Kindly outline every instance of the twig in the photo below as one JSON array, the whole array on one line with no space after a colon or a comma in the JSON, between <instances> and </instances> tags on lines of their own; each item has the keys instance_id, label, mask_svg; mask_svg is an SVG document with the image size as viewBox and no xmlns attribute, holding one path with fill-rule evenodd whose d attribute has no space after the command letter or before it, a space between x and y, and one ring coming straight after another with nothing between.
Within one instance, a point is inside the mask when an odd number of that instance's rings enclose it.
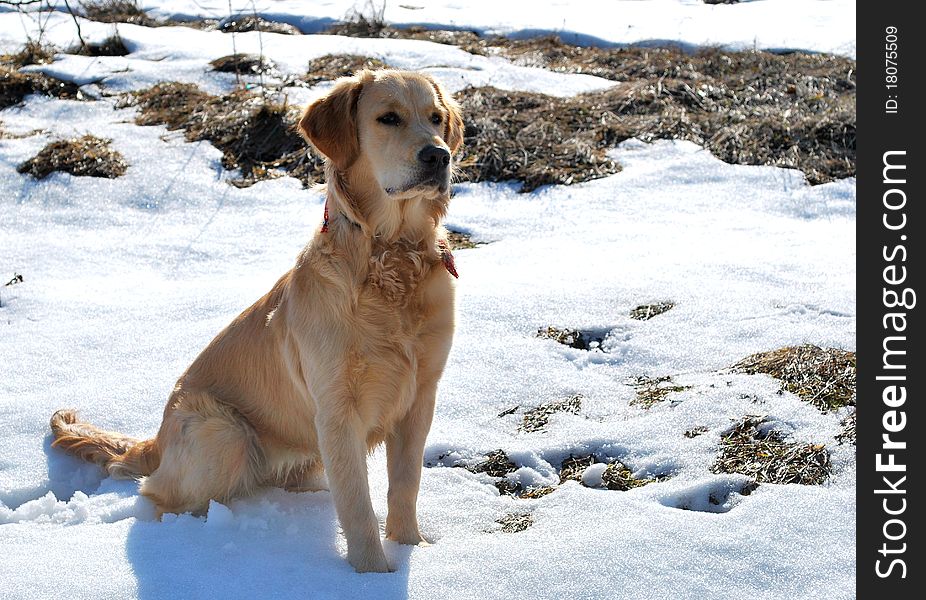
<instances>
[{"instance_id":1,"label":"twig","mask_svg":"<svg viewBox=\"0 0 926 600\"><path fill-rule=\"evenodd\" d=\"M72 18L76 27L77 35L81 45L81 47L84 51L88 51L89 49L86 43L83 38L79 22L77 16L72 9L69 3L69 0L64 0L64 4Z\"/></svg>"}]
</instances>

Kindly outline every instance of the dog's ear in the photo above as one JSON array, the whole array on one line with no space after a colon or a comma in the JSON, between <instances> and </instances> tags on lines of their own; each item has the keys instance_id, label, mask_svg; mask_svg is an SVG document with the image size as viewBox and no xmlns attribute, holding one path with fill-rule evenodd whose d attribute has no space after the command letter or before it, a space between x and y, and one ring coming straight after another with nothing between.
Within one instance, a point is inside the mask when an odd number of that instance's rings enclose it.
<instances>
[{"instance_id":1,"label":"dog's ear","mask_svg":"<svg viewBox=\"0 0 926 600\"><path fill-rule=\"evenodd\" d=\"M464 136L464 125L460 106L448 92L437 82L429 78L441 104L447 112L447 118L444 129L444 139L450 149L451 154L455 154L460 148L463 142Z\"/></svg>"},{"instance_id":2,"label":"dog's ear","mask_svg":"<svg viewBox=\"0 0 926 600\"><path fill-rule=\"evenodd\" d=\"M353 163L359 153L359 141L356 120L357 103L364 84L359 77L340 80L328 94L309 105L305 110L298 124L298 130L317 150L323 154L340 170L345 170Z\"/></svg>"}]
</instances>

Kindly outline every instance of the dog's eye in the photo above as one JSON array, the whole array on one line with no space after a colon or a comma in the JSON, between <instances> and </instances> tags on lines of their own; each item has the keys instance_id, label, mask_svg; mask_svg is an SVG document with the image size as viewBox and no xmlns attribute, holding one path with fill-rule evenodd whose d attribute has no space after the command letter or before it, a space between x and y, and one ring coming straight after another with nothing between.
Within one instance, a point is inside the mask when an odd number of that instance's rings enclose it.
<instances>
[{"instance_id":1,"label":"dog's eye","mask_svg":"<svg viewBox=\"0 0 926 600\"><path fill-rule=\"evenodd\" d=\"M436 112L432 114L431 118L431 122L438 125L442 123L442 115Z\"/></svg>"},{"instance_id":2,"label":"dog's eye","mask_svg":"<svg viewBox=\"0 0 926 600\"><path fill-rule=\"evenodd\" d=\"M401 122L400 117L394 112L389 112L377 118L377 121L385 125L394 126L398 126Z\"/></svg>"}]
</instances>

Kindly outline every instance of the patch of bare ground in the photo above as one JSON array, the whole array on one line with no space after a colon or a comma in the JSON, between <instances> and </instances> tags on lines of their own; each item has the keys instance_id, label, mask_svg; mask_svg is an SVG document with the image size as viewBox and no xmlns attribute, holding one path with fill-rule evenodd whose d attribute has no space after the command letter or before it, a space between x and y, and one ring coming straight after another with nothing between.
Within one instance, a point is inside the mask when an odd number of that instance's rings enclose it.
<instances>
[{"instance_id":1,"label":"patch of bare ground","mask_svg":"<svg viewBox=\"0 0 926 600\"><path fill-rule=\"evenodd\" d=\"M359 55L341 54L329 54L309 61L307 72L303 77L304 81L311 85L324 81L331 81L340 77L349 76L360 70L367 69L374 70L387 68L387 64L377 58Z\"/></svg>"},{"instance_id":2,"label":"patch of bare ground","mask_svg":"<svg viewBox=\"0 0 926 600\"><path fill-rule=\"evenodd\" d=\"M611 460L601 475L601 486L609 490L620 491L627 491L660 480L660 478L652 478L638 479L633 477L631 470L618 460ZM571 480L578 481L584 486L583 475L588 468L595 464L604 462L594 455L585 455L577 456L571 455L560 464L560 483Z\"/></svg>"},{"instance_id":3,"label":"patch of bare ground","mask_svg":"<svg viewBox=\"0 0 926 600\"><path fill-rule=\"evenodd\" d=\"M469 249L475 248L485 243L473 242L470 234L458 231L448 230L447 238L452 250Z\"/></svg>"},{"instance_id":4,"label":"patch of bare ground","mask_svg":"<svg viewBox=\"0 0 926 600\"><path fill-rule=\"evenodd\" d=\"M674 383L671 376L651 377L643 375L634 378L629 381L630 385L636 388L636 397L630 401L630 405L640 406L641 408L648 409L666 400L670 394L685 391L692 387L679 385Z\"/></svg>"},{"instance_id":5,"label":"patch of bare ground","mask_svg":"<svg viewBox=\"0 0 926 600\"><path fill-rule=\"evenodd\" d=\"M82 95L77 85L37 72L21 72L14 66L0 63L0 110L20 103L27 95L35 93L66 99L81 99Z\"/></svg>"},{"instance_id":6,"label":"patch of bare ground","mask_svg":"<svg viewBox=\"0 0 926 600\"><path fill-rule=\"evenodd\" d=\"M532 515L528 513L511 513L503 516L495 522L501 526L498 531L505 533L516 533L525 530L531 526L534 522Z\"/></svg>"},{"instance_id":7,"label":"patch of bare ground","mask_svg":"<svg viewBox=\"0 0 926 600\"><path fill-rule=\"evenodd\" d=\"M842 429L835 439L841 444L848 443L855 445L857 438L856 433L857 415L855 410L854 410L840 422Z\"/></svg>"},{"instance_id":8,"label":"patch of bare ground","mask_svg":"<svg viewBox=\"0 0 926 600\"><path fill-rule=\"evenodd\" d=\"M289 35L300 35L301 31L293 25L279 22L271 21L256 15L237 15L224 19L217 25L217 29L225 33L238 33L256 31Z\"/></svg>"},{"instance_id":9,"label":"patch of bare ground","mask_svg":"<svg viewBox=\"0 0 926 600\"><path fill-rule=\"evenodd\" d=\"M781 381L783 390L793 393L822 411L831 411L844 406L854 406L856 402L856 356L854 352L831 348L824 349L813 345L798 345L752 355L742 360L733 366L733 370L750 374L762 373L767 374Z\"/></svg>"},{"instance_id":10,"label":"patch of bare ground","mask_svg":"<svg viewBox=\"0 0 926 600\"><path fill-rule=\"evenodd\" d=\"M551 416L557 413L563 413L578 414L582 404L583 396L579 395L575 395L570 398L559 401L545 403L526 411L523 416L522 422L519 427L519 430L525 432L535 432L542 431L547 425Z\"/></svg>"},{"instance_id":11,"label":"patch of bare ground","mask_svg":"<svg viewBox=\"0 0 926 600\"><path fill-rule=\"evenodd\" d=\"M461 179L474 182L516 180L522 183L521 192L527 192L547 184L569 184L602 177L619 171L619 165L606 156L606 151L612 146L599 135L602 115L590 106L586 106L577 98L565 99L525 92L505 91L490 87L468 89L456 95L463 109L466 126L463 152L458 159L457 166Z\"/></svg>"},{"instance_id":12,"label":"patch of bare ground","mask_svg":"<svg viewBox=\"0 0 926 600\"><path fill-rule=\"evenodd\" d=\"M80 3L81 11L86 18L95 21L107 23L127 23L145 26L155 26L160 23L149 16L140 8L135 0L85 0Z\"/></svg>"},{"instance_id":13,"label":"patch of bare ground","mask_svg":"<svg viewBox=\"0 0 926 600\"><path fill-rule=\"evenodd\" d=\"M151 88L125 95L119 106L135 105L140 109L135 123L142 125L165 125L170 129L182 129L189 141L207 140L223 152L223 168L241 170L242 178L233 182L237 186L245 187L261 180L288 174L308 184L323 177L323 160L307 152L306 143L296 132L295 125L299 115L299 108L275 102L249 91L240 90L221 96L214 96L203 91L194 85L170 82L156 85Z\"/></svg>"},{"instance_id":14,"label":"patch of bare ground","mask_svg":"<svg viewBox=\"0 0 926 600\"><path fill-rule=\"evenodd\" d=\"M261 56L253 54L233 54L214 59L209 63L213 70L219 72L234 73L250 75L254 75L267 72L274 68L273 63Z\"/></svg>"},{"instance_id":15,"label":"patch of bare ground","mask_svg":"<svg viewBox=\"0 0 926 600\"><path fill-rule=\"evenodd\" d=\"M18 66L23 66L37 64L47 64L53 62L55 54L55 50L52 46L35 41L29 40L18 52L0 55L0 65Z\"/></svg>"},{"instance_id":16,"label":"patch of bare ground","mask_svg":"<svg viewBox=\"0 0 926 600\"><path fill-rule=\"evenodd\" d=\"M595 349L601 349L601 345L605 338L607 331L589 330L582 331L568 328L560 328L552 326L545 327L537 330L536 337L543 339L549 339L559 343L576 349L589 351Z\"/></svg>"},{"instance_id":17,"label":"patch of bare ground","mask_svg":"<svg viewBox=\"0 0 926 600\"><path fill-rule=\"evenodd\" d=\"M630 311L629 317L636 320L647 320L666 312L675 306L674 302L668 301L650 304L640 305Z\"/></svg>"},{"instance_id":18,"label":"patch of bare ground","mask_svg":"<svg viewBox=\"0 0 926 600\"><path fill-rule=\"evenodd\" d=\"M48 144L34 157L21 164L18 168L18 172L31 175L37 179L42 179L54 172L65 172L77 176L115 178L124 174L127 168L127 164L122 155L110 147L110 141L90 135L85 135L81 137L55 141Z\"/></svg>"},{"instance_id":19,"label":"patch of bare ground","mask_svg":"<svg viewBox=\"0 0 926 600\"><path fill-rule=\"evenodd\" d=\"M87 56L125 56L130 53L119 34L115 33L99 43L79 45L72 49L70 53Z\"/></svg>"},{"instance_id":20,"label":"patch of bare ground","mask_svg":"<svg viewBox=\"0 0 926 600\"><path fill-rule=\"evenodd\" d=\"M831 471L830 457L825 445L817 444L787 442L779 431L762 427L766 422L762 416L746 416L721 438L720 453L710 471L717 473L738 473L749 476L759 483L819 485L825 482Z\"/></svg>"}]
</instances>

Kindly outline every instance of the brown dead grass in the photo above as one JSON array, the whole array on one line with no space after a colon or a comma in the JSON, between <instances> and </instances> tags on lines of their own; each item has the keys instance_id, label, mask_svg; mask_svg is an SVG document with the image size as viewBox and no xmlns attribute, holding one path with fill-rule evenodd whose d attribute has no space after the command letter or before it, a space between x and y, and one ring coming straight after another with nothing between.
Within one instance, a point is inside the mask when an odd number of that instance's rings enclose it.
<instances>
[{"instance_id":1,"label":"brown dead grass","mask_svg":"<svg viewBox=\"0 0 926 600\"><path fill-rule=\"evenodd\" d=\"M156 20L150 17L140 8L135 0L87 0L79 2L84 16L90 20L107 23L128 23L145 26L155 26L159 24Z\"/></svg>"},{"instance_id":2,"label":"brown dead grass","mask_svg":"<svg viewBox=\"0 0 926 600\"><path fill-rule=\"evenodd\" d=\"M70 51L74 54L88 56L125 56L129 54L129 50L125 45L121 37L117 33L98 43L94 44L78 45Z\"/></svg>"},{"instance_id":3,"label":"brown dead grass","mask_svg":"<svg viewBox=\"0 0 926 600\"><path fill-rule=\"evenodd\" d=\"M223 20L217 29L225 33L238 33L256 31L289 35L300 35L301 31L293 25L285 23L270 21L261 17L253 15L237 15L232 18Z\"/></svg>"},{"instance_id":4,"label":"brown dead grass","mask_svg":"<svg viewBox=\"0 0 926 600\"><path fill-rule=\"evenodd\" d=\"M630 318L637 320L648 320L671 309L676 305L673 302L668 301L638 306L630 311Z\"/></svg>"},{"instance_id":5,"label":"brown dead grass","mask_svg":"<svg viewBox=\"0 0 926 600\"><path fill-rule=\"evenodd\" d=\"M37 64L48 64L54 61L55 50L52 46L35 41L28 41L20 51L10 54L0 55L0 64L14 66L23 66Z\"/></svg>"},{"instance_id":6,"label":"brown dead grass","mask_svg":"<svg viewBox=\"0 0 926 600\"><path fill-rule=\"evenodd\" d=\"M534 523L532 515L528 513L512 513L503 516L496 521L502 527L498 530L503 533L516 533L525 530Z\"/></svg>"},{"instance_id":7,"label":"brown dead grass","mask_svg":"<svg viewBox=\"0 0 926 600\"><path fill-rule=\"evenodd\" d=\"M857 424L857 413L854 409L848 416L841 421L842 431L835 437L839 444L848 443L856 446L857 438L856 426Z\"/></svg>"},{"instance_id":8,"label":"brown dead grass","mask_svg":"<svg viewBox=\"0 0 926 600\"><path fill-rule=\"evenodd\" d=\"M721 452L710 470L716 473L739 473L751 477L760 483L819 485L825 482L831 471L830 457L825 445L786 442L780 433L773 430L763 433L760 427L765 421L763 417L747 416L738 422L721 440Z\"/></svg>"},{"instance_id":9,"label":"brown dead grass","mask_svg":"<svg viewBox=\"0 0 926 600\"><path fill-rule=\"evenodd\" d=\"M101 139L91 135L85 135L82 137L56 141L49 143L35 156L19 166L18 172L31 175L37 179L43 179L54 172L65 172L77 176L115 178L124 174L128 166L121 154L110 147L111 140Z\"/></svg>"},{"instance_id":10,"label":"brown dead grass","mask_svg":"<svg viewBox=\"0 0 926 600\"><path fill-rule=\"evenodd\" d=\"M643 375L634 378L630 380L629 384L636 388L636 397L630 401L630 405L640 406L641 408L648 409L666 400L670 394L685 391L692 388L689 386L682 386L674 383L671 376L651 377Z\"/></svg>"},{"instance_id":11,"label":"brown dead grass","mask_svg":"<svg viewBox=\"0 0 926 600\"><path fill-rule=\"evenodd\" d=\"M215 59L208 64L217 72L222 72L254 75L267 72L274 68L272 63L268 60L258 55L250 54L235 54L225 56Z\"/></svg>"},{"instance_id":12,"label":"brown dead grass","mask_svg":"<svg viewBox=\"0 0 926 600\"><path fill-rule=\"evenodd\" d=\"M525 412L519 430L526 432L535 432L543 430L547 425L551 416L556 413L562 412L574 414L578 414L582 404L583 396L576 395L572 397L564 400L542 404Z\"/></svg>"},{"instance_id":13,"label":"brown dead grass","mask_svg":"<svg viewBox=\"0 0 926 600\"><path fill-rule=\"evenodd\" d=\"M283 173L300 178L306 185L323 177L323 159L307 153L306 142L296 133L295 124L299 115L299 108L270 101L252 92L240 90L221 96L209 95L191 84L166 83L124 96L121 106L136 105L140 109L136 122L141 125L165 125L170 129L182 129L189 141L208 140L223 152L223 167L230 169L241 169L242 178L233 183L239 186L251 185L257 181L276 177Z\"/></svg>"},{"instance_id":14,"label":"brown dead grass","mask_svg":"<svg viewBox=\"0 0 926 600\"><path fill-rule=\"evenodd\" d=\"M475 248L484 244L482 243L473 242L470 235L462 232L448 230L447 240L452 250L469 249Z\"/></svg>"},{"instance_id":15,"label":"brown dead grass","mask_svg":"<svg viewBox=\"0 0 926 600\"><path fill-rule=\"evenodd\" d=\"M782 382L782 389L797 395L822 411L831 411L844 406L854 406L856 402L856 356L854 352L831 348L823 349L813 345L803 345L782 348L749 356L736 364L732 369L750 374L761 373L771 375Z\"/></svg>"},{"instance_id":16,"label":"brown dead grass","mask_svg":"<svg viewBox=\"0 0 926 600\"><path fill-rule=\"evenodd\" d=\"M330 81L341 77L350 76L360 70L367 69L374 70L387 68L387 64L377 58L359 55L329 54L310 61L308 66L307 73L303 76L303 80L311 85L324 81Z\"/></svg>"},{"instance_id":17,"label":"brown dead grass","mask_svg":"<svg viewBox=\"0 0 926 600\"><path fill-rule=\"evenodd\" d=\"M35 93L66 99L81 99L81 95L78 86L70 82L66 82L41 73L33 72L24 73L11 66L0 64L0 110L20 103L27 95Z\"/></svg>"},{"instance_id":18,"label":"brown dead grass","mask_svg":"<svg viewBox=\"0 0 926 600\"><path fill-rule=\"evenodd\" d=\"M527 192L547 184L569 184L601 177L619 171L620 166L604 154L610 145L599 138L601 115L577 99L561 99L539 94L499 90L491 87L469 88L456 96L463 107L466 126L464 149L458 160L457 166L461 179L474 182L516 180L522 183L521 191Z\"/></svg>"}]
</instances>

